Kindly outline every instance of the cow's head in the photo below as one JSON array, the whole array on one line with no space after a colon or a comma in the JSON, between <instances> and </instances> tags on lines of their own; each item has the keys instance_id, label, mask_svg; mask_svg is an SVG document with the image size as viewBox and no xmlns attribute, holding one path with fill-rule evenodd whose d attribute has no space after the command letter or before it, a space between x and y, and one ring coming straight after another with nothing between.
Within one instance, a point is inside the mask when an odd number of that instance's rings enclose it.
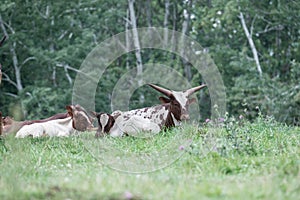
<instances>
[{"instance_id":1,"label":"cow's head","mask_svg":"<svg viewBox=\"0 0 300 200\"><path fill-rule=\"evenodd\" d=\"M86 110L79 105L78 104L76 105L70 105L66 106L68 113L71 117L73 122L73 128L79 131L93 130L93 121L94 119L88 114Z\"/></svg>"},{"instance_id":2,"label":"cow's head","mask_svg":"<svg viewBox=\"0 0 300 200\"><path fill-rule=\"evenodd\" d=\"M7 117L2 117L3 122L2 120L3 126L5 126L12 125L14 122L13 118L9 116L5 116Z\"/></svg>"},{"instance_id":3,"label":"cow's head","mask_svg":"<svg viewBox=\"0 0 300 200\"><path fill-rule=\"evenodd\" d=\"M180 121L189 119L189 115L188 110L190 104L196 101L196 99L194 98L189 98L194 92L198 91L203 88L207 86L206 85L202 85L195 87L192 88L185 91L171 91L153 84L147 84L150 86L168 97L169 98L163 97L159 97L159 100L163 103L169 103L169 111L172 113L176 120Z\"/></svg>"},{"instance_id":4,"label":"cow's head","mask_svg":"<svg viewBox=\"0 0 300 200\"><path fill-rule=\"evenodd\" d=\"M6 117L1 117L2 119L2 132L3 136L5 133L6 135L8 131L12 129L11 128L15 127L14 126L14 122L15 122L12 117L8 116L4 116Z\"/></svg>"},{"instance_id":5,"label":"cow's head","mask_svg":"<svg viewBox=\"0 0 300 200\"><path fill-rule=\"evenodd\" d=\"M104 135L109 133L110 129L112 128L115 122L115 120L113 116L107 113L98 113L94 112L92 113L96 116L98 123L98 129L95 136L98 137L104 136Z\"/></svg>"}]
</instances>

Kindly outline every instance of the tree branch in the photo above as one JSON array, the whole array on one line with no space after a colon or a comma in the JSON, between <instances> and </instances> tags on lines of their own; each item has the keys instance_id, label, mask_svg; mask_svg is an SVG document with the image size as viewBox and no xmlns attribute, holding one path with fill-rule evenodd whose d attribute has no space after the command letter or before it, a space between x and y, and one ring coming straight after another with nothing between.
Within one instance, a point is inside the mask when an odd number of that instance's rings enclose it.
<instances>
[{"instance_id":1,"label":"tree branch","mask_svg":"<svg viewBox=\"0 0 300 200\"><path fill-rule=\"evenodd\" d=\"M257 15L255 15L252 21L250 31L250 36L252 37L253 34L254 24L257 17Z\"/></svg>"},{"instance_id":2,"label":"tree branch","mask_svg":"<svg viewBox=\"0 0 300 200\"><path fill-rule=\"evenodd\" d=\"M32 60L36 60L36 57L32 56L27 58L22 62L21 66L22 66L27 63L27 62Z\"/></svg>"},{"instance_id":3,"label":"tree branch","mask_svg":"<svg viewBox=\"0 0 300 200\"><path fill-rule=\"evenodd\" d=\"M73 82L71 77L70 76L68 72L68 69L78 72L80 71L72 67L67 64L63 64L59 63L55 65L58 67L60 67L64 68L65 74L70 85L72 85Z\"/></svg>"},{"instance_id":4,"label":"tree branch","mask_svg":"<svg viewBox=\"0 0 300 200\"><path fill-rule=\"evenodd\" d=\"M247 27L244 17L242 12L240 12L239 18L241 22L243 28L249 43L250 47L252 51L253 56L256 64L259 75L262 76L262 71L259 60L258 55L258 53L252 38Z\"/></svg>"},{"instance_id":5,"label":"tree branch","mask_svg":"<svg viewBox=\"0 0 300 200\"><path fill-rule=\"evenodd\" d=\"M5 95L10 96L16 98L18 98L18 95L8 92L4 92Z\"/></svg>"},{"instance_id":6,"label":"tree branch","mask_svg":"<svg viewBox=\"0 0 300 200\"><path fill-rule=\"evenodd\" d=\"M143 70L142 60L140 46L138 31L137 32L136 18L134 8L134 0L128 0L128 2L130 18L132 25L133 40L134 46L136 50L135 51L137 66L137 76L139 76L142 74ZM142 84L142 79L138 79L138 83L140 87Z\"/></svg>"},{"instance_id":7,"label":"tree branch","mask_svg":"<svg viewBox=\"0 0 300 200\"><path fill-rule=\"evenodd\" d=\"M18 60L17 55L15 50L16 44L15 40L11 46L10 44L10 51L12 55L14 70L15 68L15 74L16 80L15 84L12 84L18 89L16 90L21 91L23 88L21 80L20 68L18 64ZM0 25L3 32L6 37L9 38L8 35L6 28L3 22L1 14L0 15ZM14 31L13 30L10 26L12 33L14 33Z\"/></svg>"},{"instance_id":8,"label":"tree branch","mask_svg":"<svg viewBox=\"0 0 300 200\"><path fill-rule=\"evenodd\" d=\"M17 88L17 84L13 81L11 80L9 76L5 73L3 71L3 77L4 75L3 81L6 81L11 84L15 87Z\"/></svg>"},{"instance_id":9,"label":"tree branch","mask_svg":"<svg viewBox=\"0 0 300 200\"><path fill-rule=\"evenodd\" d=\"M73 82L71 77L70 76L68 72L68 68L70 68L70 66L68 65L66 65L64 66L65 74L68 80L70 85L72 85L72 81Z\"/></svg>"}]
</instances>

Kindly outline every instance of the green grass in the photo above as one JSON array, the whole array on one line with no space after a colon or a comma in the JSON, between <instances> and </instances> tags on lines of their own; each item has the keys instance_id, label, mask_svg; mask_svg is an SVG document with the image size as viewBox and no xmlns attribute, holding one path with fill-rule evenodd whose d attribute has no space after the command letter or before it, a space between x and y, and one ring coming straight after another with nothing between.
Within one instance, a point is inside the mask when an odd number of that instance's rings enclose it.
<instances>
[{"instance_id":1,"label":"green grass","mask_svg":"<svg viewBox=\"0 0 300 200\"><path fill-rule=\"evenodd\" d=\"M131 199L162 199L297 199L300 195L300 127L291 127L277 123L270 118L264 119L260 117L254 122L241 121L234 119L226 119L225 123L216 127L210 124L206 124L200 127L190 125L164 132L158 135L144 139L132 137L116 138L107 137L95 140L93 133L85 133L81 135L67 138L43 138L35 139L31 138L19 139L9 136L0 140L0 199Z\"/></svg>"}]
</instances>

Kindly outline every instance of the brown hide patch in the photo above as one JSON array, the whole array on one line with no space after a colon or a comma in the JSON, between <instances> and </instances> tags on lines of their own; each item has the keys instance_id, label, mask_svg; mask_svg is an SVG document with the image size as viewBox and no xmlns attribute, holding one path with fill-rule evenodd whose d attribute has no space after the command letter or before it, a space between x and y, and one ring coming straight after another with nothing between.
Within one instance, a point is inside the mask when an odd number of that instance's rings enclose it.
<instances>
[{"instance_id":1,"label":"brown hide patch","mask_svg":"<svg viewBox=\"0 0 300 200\"><path fill-rule=\"evenodd\" d=\"M171 115L171 111L170 113L169 111L165 122L165 127L168 128L176 126L175 125L175 124Z\"/></svg>"},{"instance_id":2,"label":"brown hide patch","mask_svg":"<svg viewBox=\"0 0 300 200\"><path fill-rule=\"evenodd\" d=\"M98 123L98 127L97 131L95 135L95 137L103 137L104 135L109 133L110 129L114 126L115 120L115 119L112 115L105 113L100 113L96 114L96 115ZM100 121L101 116L104 115L104 114L108 116L108 121L106 125L105 123L104 130L103 128L104 132L103 134L102 129L103 126ZM116 117L116 118L120 115L118 115L114 117Z\"/></svg>"},{"instance_id":3,"label":"brown hide patch","mask_svg":"<svg viewBox=\"0 0 300 200\"><path fill-rule=\"evenodd\" d=\"M172 117L171 113L173 114L174 118L178 121L180 121L181 111L182 108L179 102L175 99L171 97L172 98L168 99L164 97L160 97L161 102L169 102L162 105L168 113L166 118L164 121L164 116L162 115L160 115L160 120L162 120L162 124L167 128L174 127L175 125L175 124Z\"/></svg>"},{"instance_id":4,"label":"brown hide patch","mask_svg":"<svg viewBox=\"0 0 300 200\"><path fill-rule=\"evenodd\" d=\"M11 117L7 116L6 117L2 117L3 122L2 120L3 126L12 125L13 123L13 119Z\"/></svg>"},{"instance_id":5,"label":"brown hide patch","mask_svg":"<svg viewBox=\"0 0 300 200\"><path fill-rule=\"evenodd\" d=\"M81 106L77 104L75 107L74 105L66 106L69 116L70 115L72 119L72 124L73 128L79 131L84 131L88 130L88 129L93 127L92 122L93 120L88 114L85 110L85 109L81 107Z\"/></svg>"},{"instance_id":6,"label":"brown hide patch","mask_svg":"<svg viewBox=\"0 0 300 200\"><path fill-rule=\"evenodd\" d=\"M109 116L109 120L107 125L105 126L104 131L104 132L108 133L110 130L114 125L115 121L114 116L113 118L110 114Z\"/></svg>"},{"instance_id":7,"label":"brown hide patch","mask_svg":"<svg viewBox=\"0 0 300 200\"><path fill-rule=\"evenodd\" d=\"M130 118L130 116L128 115L124 115L124 119L127 120L131 119ZM135 113L135 115L136 115L136 114Z\"/></svg>"},{"instance_id":8,"label":"brown hide patch","mask_svg":"<svg viewBox=\"0 0 300 200\"><path fill-rule=\"evenodd\" d=\"M169 112L171 112L175 118L176 120L180 121L181 116L182 112L182 108L180 104L177 100L173 99L171 99L169 110ZM169 118L170 116L172 120L172 118L171 115L168 114ZM174 125L174 122L173 123Z\"/></svg>"}]
</instances>

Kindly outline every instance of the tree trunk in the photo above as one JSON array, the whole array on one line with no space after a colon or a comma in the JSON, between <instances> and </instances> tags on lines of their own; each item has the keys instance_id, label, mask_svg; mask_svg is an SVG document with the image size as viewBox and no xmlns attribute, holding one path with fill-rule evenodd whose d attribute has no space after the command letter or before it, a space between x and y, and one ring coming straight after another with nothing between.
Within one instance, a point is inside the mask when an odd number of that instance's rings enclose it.
<instances>
[{"instance_id":1,"label":"tree trunk","mask_svg":"<svg viewBox=\"0 0 300 200\"><path fill-rule=\"evenodd\" d=\"M164 23L163 25L165 29L164 30L164 45L166 46L168 42L168 25L169 9L169 0L165 0L165 10Z\"/></svg>"},{"instance_id":2,"label":"tree trunk","mask_svg":"<svg viewBox=\"0 0 300 200\"><path fill-rule=\"evenodd\" d=\"M172 20L173 20L172 24L173 28L171 39L172 48L172 52L175 52L176 50L176 45L174 45L178 42L175 41L175 33L177 26L177 5L178 4L174 3L172 5L173 10L172 15ZM171 54L171 57L173 61L171 64L171 68L174 68L174 64L176 63L176 56L175 54Z\"/></svg>"},{"instance_id":3,"label":"tree trunk","mask_svg":"<svg viewBox=\"0 0 300 200\"><path fill-rule=\"evenodd\" d=\"M152 27L152 21L151 6L151 0L147 0L146 3L146 8L147 22L148 27Z\"/></svg>"},{"instance_id":4,"label":"tree trunk","mask_svg":"<svg viewBox=\"0 0 300 200\"><path fill-rule=\"evenodd\" d=\"M126 36L125 34L126 50L128 52L130 48L130 43L129 39L130 37L129 33L130 34L128 30L129 30L130 25L129 21L130 23L129 18L129 9L127 9L126 19L125 26ZM126 59L126 69L129 69L130 64L129 59L129 54L127 54Z\"/></svg>"},{"instance_id":5,"label":"tree trunk","mask_svg":"<svg viewBox=\"0 0 300 200\"><path fill-rule=\"evenodd\" d=\"M136 60L137 72L138 86L141 87L143 83L142 77L143 69L141 53L139 38L138 31L137 32L136 18L134 8L134 0L128 0L130 16L130 20L132 25L133 30L132 35L133 33L133 40L134 46L136 50L135 51ZM139 99L142 104L144 101L144 96L145 95L141 94Z\"/></svg>"},{"instance_id":6,"label":"tree trunk","mask_svg":"<svg viewBox=\"0 0 300 200\"><path fill-rule=\"evenodd\" d=\"M243 28L249 43L250 47L252 51L253 56L256 64L259 75L260 76L262 76L262 71L259 60L258 55L258 53L252 38L252 35L250 34L248 29L242 12L241 11L239 17Z\"/></svg>"},{"instance_id":7,"label":"tree trunk","mask_svg":"<svg viewBox=\"0 0 300 200\"><path fill-rule=\"evenodd\" d=\"M15 72L17 88L18 92L22 91L23 89L21 78L21 67L19 67L17 55L15 50L16 44L16 42L13 42L13 44L10 49L10 51L12 55L13 60L13 64Z\"/></svg>"},{"instance_id":8,"label":"tree trunk","mask_svg":"<svg viewBox=\"0 0 300 200\"><path fill-rule=\"evenodd\" d=\"M2 66L0 62L0 85L2 81ZM6 38L6 36L4 36L2 40L0 42L0 48L4 42ZM1 121L1 117L0 119ZM0 133L0 135L1 135L1 134Z\"/></svg>"},{"instance_id":9,"label":"tree trunk","mask_svg":"<svg viewBox=\"0 0 300 200\"><path fill-rule=\"evenodd\" d=\"M183 18L184 16L182 27L182 35L180 45L181 43L182 47L180 51L181 55L183 55L185 54L185 50L184 45L185 47L185 43L184 39L185 35L188 35L188 32L190 20L190 11L189 9L192 4L192 1L188 1L187 4L187 8L183 10ZM182 64L183 62L185 74L189 82L192 78L190 65L188 63L185 59L182 59Z\"/></svg>"},{"instance_id":10,"label":"tree trunk","mask_svg":"<svg viewBox=\"0 0 300 200\"><path fill-rule=\"evenodd\" d=\"M10 46L10 50L12 57L13 65L15 73L15 82L10 79L11 83L15 86L18 92L19 92L24 89L23 88L21 78L21 71L20 73L21 67L19 65L17 55L15 50L16 46L16 42L13 42L12 46L11 44ZM0 25L3 32L6 37L9 38L8 35L7 31L2 19L2 17L0 14Z\"/></svg>"}]
</instances>

